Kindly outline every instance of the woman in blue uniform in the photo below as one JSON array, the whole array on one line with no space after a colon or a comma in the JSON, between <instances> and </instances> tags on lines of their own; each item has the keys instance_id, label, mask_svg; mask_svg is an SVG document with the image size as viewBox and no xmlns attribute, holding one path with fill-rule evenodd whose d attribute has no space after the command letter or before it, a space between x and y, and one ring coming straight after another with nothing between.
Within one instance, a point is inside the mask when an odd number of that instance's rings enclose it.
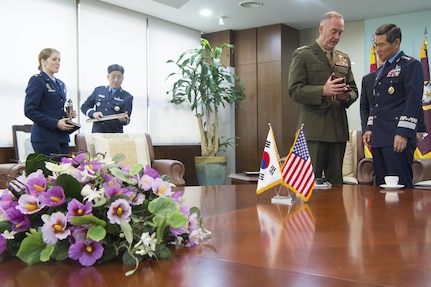
<instances>
[{"instance_id":1,"label":"woman in blue uniform","mask_svg":"<svg viewBox=\"0 0 431 287\"><path fill-rule=\"evenodd\" d=\"M66 89L65 84L53 75L59 71L61 57L59 52L52 48L45 48L39 53L38 60L40 73L32 76L29 81L26 91L24 110L26 117L33 121L31 133L31 142L35 152L41 153L51 157L54 154L69 154L69 132L73 130L74 126L66 122L70 119L66 117L65 107L66 99ZM72 117L76 117L76 111L72 111Z\"/></svg>"}]
</instances>

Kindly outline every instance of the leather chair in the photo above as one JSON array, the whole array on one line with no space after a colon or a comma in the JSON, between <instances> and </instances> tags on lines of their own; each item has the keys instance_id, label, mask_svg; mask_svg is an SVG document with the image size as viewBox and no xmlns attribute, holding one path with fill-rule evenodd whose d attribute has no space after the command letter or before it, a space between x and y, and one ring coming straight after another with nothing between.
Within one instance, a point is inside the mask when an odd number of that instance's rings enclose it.
<instances>
[{"instance_id":1,"label":"leather chair","mask_svg":"<svg viewBox=\"0 0 431 287\"><path fill-rule=\"evenodd\" d=\"M15 159L12 159L10 163L6 163L0 164L0 189L4 189L7 188L7 183L11 180L24 173L25 169L25 165L24 163L27 153L31 153L33 151L26 151L26 144L30 144L25 142L30 136L32 124L27 124L25 125L13 125L12 128L13 148L14 148Z\"/></svg>"},{"instance_id":2,"label":"leather chair","mask_svg":"<svg viewBox=\"0 0 431 287\"><path fill-rule=\"evenodd\" d=\"M149 155L151 163L151 167L157 170L161 175L165 174L169 176L171 180L171 182L177 186L185 186L185 181L183 177L185 172L184 164L177 160L167 159L155 159L155 155L154 150L152 143L151 136L148 134L144 134L147 140ZM85 134L81 133L77 133L75 136L75 144L77 153L82 152L90 152L87 143Z\"/></svg>"},{"instance_id":3,"label":"leather chair","mask_svg":"<svg viewBox=\"0 0 431 287\"><path fill-rule=\"evenodd\" d=\"M424 158L422 159L414 159L412 164L413 174L413 185L420 181L431 180L431 158ZM358 161L358 180L359 184L363 184L372 185L375 183L374 178L373 159L364 157Z\"/></svg>"}]
</instances>

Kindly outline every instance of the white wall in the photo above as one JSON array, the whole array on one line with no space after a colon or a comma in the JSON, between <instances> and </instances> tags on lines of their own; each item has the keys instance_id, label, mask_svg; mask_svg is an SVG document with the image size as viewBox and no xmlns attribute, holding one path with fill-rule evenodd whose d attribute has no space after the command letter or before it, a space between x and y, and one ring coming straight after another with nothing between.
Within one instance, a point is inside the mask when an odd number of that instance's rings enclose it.
<instances>
[{"instance_id":1,"label":"white wall","mask_svg":"<svg viewBox=\"0 0 431 287\"><path fill-rule=\"evenodd\" d=\"M148 132L147 111L147 56L146 52L147 46L147 17L143 14L120 8L95 0L81 0L79 10L79 53L78 57L79 65L79 82L80 100L77 110L97 86L108 86L107 67L112 64L120 64L125 70L122 88L132 94L134 98L130 124L124 127L125 132L139 131ZM86 116L80 112L81 133L91 133L92 123L85 123Z\"/></svg>"},{"instance_id":2,"label":"white wall","mask_svg":"<svg viewBox=\"0 0 431 287\"><path fill-rule=\"evenodd\" d=\"M2 123L0 130L0 146L12 146L12 124L31 124L32 122L24 116L24 105L25 91L28 81L32 75L38 73L38 55L41 50L49 47L57 49L61 54L61 65L56 77L65 82L68 92L68 96L77 104L77 44L76 39L77 35L76 28L76 5L74 0L26 0L12 1L0 0L0 36L1 42L0 49L2 69L0 80L1 97L0 112Z\"/></svg>"}]
</instances>

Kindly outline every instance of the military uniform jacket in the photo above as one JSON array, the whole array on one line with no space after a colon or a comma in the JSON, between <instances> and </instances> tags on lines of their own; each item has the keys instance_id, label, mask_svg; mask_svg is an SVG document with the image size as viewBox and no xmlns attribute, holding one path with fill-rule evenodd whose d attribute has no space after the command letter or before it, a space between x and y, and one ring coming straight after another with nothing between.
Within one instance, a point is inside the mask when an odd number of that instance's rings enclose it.
<instances>
[{"instance_id":1,"label":"military uniform jacket","mask_svg":"<svg viewBox=\"0 0 431 287\"><path fill-rule=\"evenodd\" d=\"M348 140L349 136L348 124L346 110L358 97L358 90L351 69L351 62L349 56L344 52L337 50L333 50L333 61L330 63L324 52L320 47L316 41L313 44L296 49L293 54L289 75L288 94L293 100L301 105L298 126L304 124L303 128L306 139L312 141L335 142L344 142ZM351 88L350 97L347 101L333 100L330 96L323 97L322 93L324 85L333 72L341 74L346 78L346 82Z\"/></svg>"},{"instance_id":2,"label":"military uniform jacket","mask_svg":"<svg viewBox=\"0 0 431 287\"><path fill-rule=\"evenodd\" d=\"M110 93L109 86L98 86L81 106L81 111L91 119L93 116L94 112L102 112L104 116L119 114L127 112L130 118L132 111L133 96L121 88L118 88L112 96ZM94 133L123 133L123 125L126 125L130 122L122 123L117 119L105 121L95 122L94 121L92 131Z\"/></svg>"},{"instance_id":3,"label":"military uniform jacket","mask_svg":"<svg viewBox=\"0 0 431 287\"><path fill-rule=\"evenodd\" d=\"M408 138L408 143L416 143L416 135L419 113L421 106L423 91L423 71L419 61L406 55L401 51L390 65L382 65L377 72L374 84L374 94L366 129L372 131L371 141L370 143L373 148L393 145L394 135L399 135Z\"/></svg>"},{"instance_id":4,"label":"military uniform jacket","mask_svg":"<svg viewBox=\"0 0 431 287\"><path fill-rule=\"evenodd\" d=\"M31 141L41 143L46 142L69 143L69 136L68 132L57 129L57 122L66 116L64 108L66 100L66 88L64 83L58 79L52 80L46 73L42 72L31 77L25 92L26 94L25 99L24 110L25 116L34 122L31 132Z\"/></svg>"}]
</instances>

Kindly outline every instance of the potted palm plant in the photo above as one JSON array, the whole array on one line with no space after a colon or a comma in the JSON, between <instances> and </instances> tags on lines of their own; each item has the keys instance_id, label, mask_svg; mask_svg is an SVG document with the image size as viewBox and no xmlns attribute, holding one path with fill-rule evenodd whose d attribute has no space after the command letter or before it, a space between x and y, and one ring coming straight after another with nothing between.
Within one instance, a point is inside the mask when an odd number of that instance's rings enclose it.
<instances>
[{"instance_id":1,"label":"potted palm plant","mask_svg":"<svg viewBox=\"0 0 431 287\"><path fill-rule=\"evenodd\" d=\"M188 50L181 54L177 60L169 60L168 63L172 63L176 65L179 71L171 73L168 77L176 76L179 79L174 82L172 89L167 92L172 94L171 103L178 104L188 104L196 117L201 139L201 157L195 157L196 168L198 175L198 180L200 185L212 185L223 184L226 176L226 157L217 156L222 149L232 144L232 138L222 141L219 135L219 109L242 101L245 97L245 92L244 85L236 74L230 69L222 64L221 59L224 49L229 49L229 53L234 51L234 44L223 43L220 47L212 47L207 39L202 38L200 47L194 49ZM221 166L221 174L217 174L214 170ZM213 174L218 181L208 178L209 174ZM207 161L211 162L209 166L203 163ZM200 172L206 172L207 175L201 175Z\"/></svg>"}]
</instances>

